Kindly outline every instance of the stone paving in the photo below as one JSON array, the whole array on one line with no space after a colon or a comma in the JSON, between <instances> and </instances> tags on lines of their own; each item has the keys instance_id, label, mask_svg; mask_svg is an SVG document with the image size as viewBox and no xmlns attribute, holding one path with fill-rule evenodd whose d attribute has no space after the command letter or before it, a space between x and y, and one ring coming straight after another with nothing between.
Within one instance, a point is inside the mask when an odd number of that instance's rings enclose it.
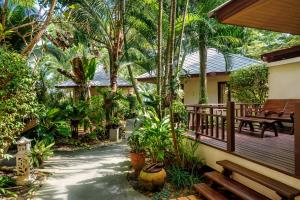
<instances>
[{"instance_id":1,"label":"stone paving","mask_svg":"<svg viewBox=\"0 0 300 200\"><path fill-rule=\"evenodd\" d=\"M41 199L46 200L50 199L57 200L65 199L72 200L129 200L147 200L148 198L132 189L128 183L126 177L129 166L128 151L128 146L124 143L120 143L101 147L91 150L86 150L71 152L58 153L45 164L45 171L52 172L53 174L37 193L35 199Z\"/></svg>"}]
</instances>

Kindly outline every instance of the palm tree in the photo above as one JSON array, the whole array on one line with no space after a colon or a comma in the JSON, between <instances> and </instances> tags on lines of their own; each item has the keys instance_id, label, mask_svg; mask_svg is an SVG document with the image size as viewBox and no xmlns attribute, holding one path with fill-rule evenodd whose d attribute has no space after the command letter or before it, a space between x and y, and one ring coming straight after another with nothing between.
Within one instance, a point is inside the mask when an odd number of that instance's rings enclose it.
<instances>
[{"instance_id":1,"label":"palm tree","mask_svg":"<svg viewBox=\"0 0 300 200\"><path fill-rule=\"evenodd\" d=\"M97 42L98 47L106 49L108 53L109 57L109 61L110 77L112 92L116 92L117 88L117 76L119 68L119 63L120 59L123 54L124 37L123 33L122 6L122 0L115 0L111 1L103 0L85 0L79 1L73 0L75 1L70 1L71 6L68 7L72 9L69 11L71 19L76 22L75 26L79 29L86 33L91 40Z\"/></svg>"},{"instance_id":2,"label":"palm tree","mask_svg":"<svg viewBox=\"0 0 300 200\"><path fill-rule=\"evenodd\" d=\"M79 100L88 101L90 98L90 81L93 80L97 66L96 57L88 52L90 50L83 45L74 46L65 50L63 50L59 47L47 44L49 45L44 45L37 49L36 49L34 53L38 51L43 51L47 53L44 55L52 55L46 59L47 63L43 63L50 67L51 69L55 69L61 74L71 80L78 85L78 87L75 92L75 101Z\"/></svg>"},{"instance_id":3,"label":"palm tree","mask_svg":"<svg viewBox=\"0 0 300 200\"><path fill-rule=\"evenodd\" d=\"M53 0L45 3L49 9L42 14L42 9L46 9L41 4L37 10L34 6L36 1L32 0L13 0L15 1L4 0L1 4L1 8L0 13L1 17L0 30L0 42L5 42L11 44L13 44L13 48L17 50L22 50L22 55L29 55L35 46L40 40L50 23L58 0Z\"/></svg>"},{"instance_id":4,"label":"palm tree","mask_svg":"<svg viewBox=\"0 0 300 200\"><path fill-rule=\"evenodd\" d=\"M207 48L212 47L219 48L221 51L226 52L230 51L235 45L240 43L240 39L243 35L243 31L239 28L218 24L215 20L208 17L208 12L225 1L222 0L205 0L195 3L192 7L192 12L190 15L189 26L188 31L190 40L197 39L192 43L196 45L192 48L198 49L199 53L200 63L200 72L199 76L200 82L200 89L199 102L200 104L207 103L207 81L206 77L207 65Z\"/></svg>"}]
</instances>

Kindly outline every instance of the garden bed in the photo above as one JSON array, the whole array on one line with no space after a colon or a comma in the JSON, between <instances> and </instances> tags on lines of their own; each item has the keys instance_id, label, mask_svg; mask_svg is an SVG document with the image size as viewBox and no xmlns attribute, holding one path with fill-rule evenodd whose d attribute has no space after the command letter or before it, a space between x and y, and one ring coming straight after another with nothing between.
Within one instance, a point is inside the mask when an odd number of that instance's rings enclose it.
<instances>
[{"instance_id":1,"label":"garden bed","mask_svg":"<svg viewBox=\"0 0 300 200\"><path fill-rule=\"evenodd\" d=\"M127 175L127 179L129 183L133 188L135 190L154 200L163 200L174 199L182 197L185 197L193 195L197 196L196 192L191 188L193 187L183 187L179 188L174 185L169 178L168 176L165 183L165 184L162 190L161 191L153 192L145 190L141 185L138 180L138 177L134 171L130 171Z\"/></svg>"},{"instance_id":2,"label":"garden bed","mask_svg":"<svg viewBox=\"0 0 300 200\"><path fill-rule=\"evenodd\" d=\"M44 172L37 170L34 171L35 180L31 183L27 185L22 186L18 186L15 184L16 172L15 167L0 166L0 176L1 178L5 177L5 181L2 179L1 183L6 182L7 186L0 187L1 192L0 193L0 199L4 199L8 200L12 199L16 199L16 198L21 200L26 199L30 199L38 189L42 186L45 181L51 174L46 172ZM6 194L4 196L4 190Z\"/></svg>"}]
</instances>

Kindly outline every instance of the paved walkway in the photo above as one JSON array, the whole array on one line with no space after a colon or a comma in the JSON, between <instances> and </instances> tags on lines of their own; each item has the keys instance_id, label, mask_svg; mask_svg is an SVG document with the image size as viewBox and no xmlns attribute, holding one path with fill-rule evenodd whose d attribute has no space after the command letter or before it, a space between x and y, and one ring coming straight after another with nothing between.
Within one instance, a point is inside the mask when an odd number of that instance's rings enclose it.
<instances>
[{"instance_id":1,"label":"paved walkway","mask_svg":"<svg viewBox=\"0 0 300 200\"><path fill-rule=\"evenodd\" d=\"M45 200L52 199L58 200L62 199L75 200L132 200L144 200L149 199L131 188L127 181L126 176L129 164L128 155L128 148L126 144L122 143L120 144L116 144L91 150L86 150L75 152L58 153L46 163L45 168L49 171L55 173L46 182L38 192L35 199L41 199Z\"/></svg>"}]
</instances>

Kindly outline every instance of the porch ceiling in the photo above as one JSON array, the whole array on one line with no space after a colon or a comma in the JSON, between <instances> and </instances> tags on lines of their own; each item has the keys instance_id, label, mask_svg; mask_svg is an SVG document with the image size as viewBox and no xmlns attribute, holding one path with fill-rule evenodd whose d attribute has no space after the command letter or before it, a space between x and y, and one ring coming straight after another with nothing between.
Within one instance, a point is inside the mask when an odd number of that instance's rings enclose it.
<instances>
[{"instance_id":1,"label":"porch ceiling","mask_svg":"<svg viewBox=\"0 0 300 200\"><path fill-rule=\"evenodd\" d=\"M219 7L212 11L211 11L210 15L216 18L219 22L227 24L236 25L255 28L287 33L296 34L300 35L300 0L232 0Z\"/></svg>"}]
</instances>

